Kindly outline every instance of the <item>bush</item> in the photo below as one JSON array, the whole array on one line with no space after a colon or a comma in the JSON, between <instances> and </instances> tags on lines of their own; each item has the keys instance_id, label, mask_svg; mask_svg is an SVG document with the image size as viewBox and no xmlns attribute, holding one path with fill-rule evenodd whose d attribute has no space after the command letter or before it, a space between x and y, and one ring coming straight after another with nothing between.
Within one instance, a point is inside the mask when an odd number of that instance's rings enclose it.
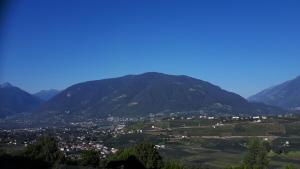
<instances>
[{"instance_id":1,"label":"bush","mask_svg":"<svg viewBox=\"0 0 300 169\"><path fill-rule=\"evenodd\" d=\"M123 150L116 154L110 157L110 161L125 161L129 159L129 157L136 157L136 159L140 161L147 169L161 169L163 166L163 162L162 158L159 154L157 150L155 149L153 144L147 143L141 143L132 148L128 148Z\"/></svg>"},{"instance_id":2,"label":"bush","mask_svg":"<svg viewBox=\"0 0 300 169\"><path fill-rule=\"evenodd\" d=\"M255 138L249 141L251 142L248 145L248 150L246 155L245 155L243 163L246 169L268 169L269 161L269 160L267 156L268 151L266 145L268 144L265 144L260 140L257 138Z\"/></svg>"},{"instance_id":3,"label":"bush","mask_svg":"<svg viewBox=\"0 0 300 169\"><path fill-rule=\"evenodd\" d=\"M53 166L51 164L42 160L32 159L27 157L21 156L14 156L6 154L1 154L0 157L0 164L1 169L49 169Z\"/></svg>"},{"instance_id":4,"label":"bush","mask_svg":"<svg viewBox=\"0 0 300 169\"><path fill-rule=\"evenodd\" d=\"M99 161L100 161L99 157L99 153L93 150L85 150L87 151L83 151L81 154L81 165L86 166L91 166L95 167L99 165Z\"/></svg>"},{"instance_id":5,"label":"bush","mask_svg":"<svg viewBox=\"0 0 300 169\"><path fill-rule=\"evenodd\" d=\"M48 136L43 136L39 138L35 144L30 145L26 148L24 152L24 156L32 159L41 160L52 163L60 162L64 160L64 156L58 149L58 143L55 139L55 138Z\"/></svg>"},{"instance_id":6,"label":"bush","mask_svg":"<svg viewBox=\"0 0 300 169\"><path fill-rule=\"evenodd\" d=\"M177 161L168 161L164 163L164 165L163 169L187 169L184 165Z\"/></svg>"},{"instance_id":7,"label":"bush","mask_svg":"<svg viewBox=\"0 0 300 169\"><path fill-rule=\"evenodd\" d=\"M286 169L296 169L293 165L289 165L284 168Z\"/></svg>"}]
</instances>

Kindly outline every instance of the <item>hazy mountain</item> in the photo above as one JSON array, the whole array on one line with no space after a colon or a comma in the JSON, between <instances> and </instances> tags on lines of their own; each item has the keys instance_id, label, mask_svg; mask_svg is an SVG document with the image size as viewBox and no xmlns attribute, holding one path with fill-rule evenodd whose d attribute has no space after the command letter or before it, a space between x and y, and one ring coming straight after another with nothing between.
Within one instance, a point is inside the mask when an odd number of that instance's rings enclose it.
<instances>
[{"instance_id":1,"label":"hazy mountain","mask_svg":"<svg viewBox=\"0 0 300 169\"><path fill-rule=\"evenodd\" d=\"M59 93L60 91L55 89L52 89L48 90L42 90L34 94L34 96L35 96L41 99L42 100L46 101L50 99Z\"/></svg>"},{"instance_id":2,"label":"hazy mountain","mask_svg":"<svg viewBox=\"0 0 300 169\"><path fill-rule=\"evenodd\" d=\"M13 87L10 83L6 82L1 84L0 83L0 88L4 88Z\"/></svg>"},{"instance_id":3,"label":"hazy mountain","mask_svg":"<svg viewBox=\"0 0 300 169\"><path fill-rule=\"evenodd\" d=\"M279 111L275 108L261 104L252 104L242 97L234 93L226 91L217 86L204 81L186 76L177 76L151 72L139 75L129 75L117 78L92 81L76 84L61 92L40 107L39 114L55 116L66 119L88 118L108 116L108 114L122 116L138 116L147 115L151 113L194 111L202 111L214 113L229 113L233 114L246 113L244 114L275 113Z\"/></svg>"},{"instance_id":4,"label":"hazy mountain","mask_svg":"<svg viewBox=\"0 0 300 169\"><path fill-rule=\"evenodd\" d=\"M300 109L300 76L298 76L298 77L292 80L283 83L273 87L267 89L260 92L259 93L248 98L251 101L255 102L259 102L280 107L287 109Z\"/></svg>"},{"instance_id":5,"label":"hazy mountain","mask_svg":"<svg viewBox=\"0 0 300 169\"><path fill-rule=\"evenodd\" d=\"M16 114L17 113L27 112L32 110L38 106L41 102L41 100L22 90L8 83L5 83L0 85L0 118Z\"/></svg>"}]
</instances>

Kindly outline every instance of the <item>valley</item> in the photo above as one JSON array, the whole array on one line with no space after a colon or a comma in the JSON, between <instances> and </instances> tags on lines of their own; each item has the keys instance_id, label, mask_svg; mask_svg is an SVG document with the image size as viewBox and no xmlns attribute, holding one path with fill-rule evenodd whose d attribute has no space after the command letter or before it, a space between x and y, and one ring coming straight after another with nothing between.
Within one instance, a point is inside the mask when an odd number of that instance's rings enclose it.
<instances>
[{"instance_id":1,"label":"valley","mask_svg":"<svg viewBox=\"0 0 300 169\"><path fill-rule=\"evenodd\" d=\"M96 150L102 155L99 157L104 159L122 149L133 146L142 142L150 142L154 144L164 159L174 160L176 159L189 166L206 167L214 169L221 169L227 166L238 165L242 160L245 154L247 142L252 138L256 137L269 143L269 148L270 168L282 168L289 164L300 167L300 134L298 130L300 127L300 116L292 115L281 116L227 117L195 116L150 117L142 119L136 119L126 120L118 118L110 118L95 122L88 121L77 123L73 123L68 126L62 127L54 127L2 130L0 131L1 141L1 147L10 152L16 152L21 150L29 144L34 142L40 135L51 135L59 140L59 149L68 157L75 160L80 158L80 153L85 150Z\"/></svg>"}]
</instances>

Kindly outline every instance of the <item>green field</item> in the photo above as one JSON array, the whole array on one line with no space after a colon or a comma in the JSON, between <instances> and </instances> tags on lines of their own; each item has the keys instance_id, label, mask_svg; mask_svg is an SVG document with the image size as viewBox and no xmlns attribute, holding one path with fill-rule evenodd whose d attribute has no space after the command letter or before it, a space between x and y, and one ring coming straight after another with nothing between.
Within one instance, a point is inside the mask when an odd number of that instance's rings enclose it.
<instances>
[{"instance_id":1,"label":"green field","mask_svg":"<svg viewBox=\"0 0 300 169\"><path fill-rule=\"evenodd\" d=\"M217 169L223 168L234 164L239 165L241 162L246 151L246 145L249 139L256 137L266 140L272 145L272 149L269 154L270 164L270 169L280 169L289 164L293 164L296 168L300 168L300 119L278 118L271 118L258 123L251 121L227 121L223 123L218 120L193 119L191 120L182 119L170 120L170 119L154 122L146 122L135 126L135 129L143 129L143 135L150 140L155 140L155 143L160 144L164 144L167 148L159 150L165 159L176 159L190 165L201 166ZM142 139L138 139L130 138L136 141ZM284 145L287 141L290 145ZM222 123L222 125L217 125L217 123Z\"/></svg>"},{"instance_id":2,"label":"green field","mask_svg":"<svg viewBox=\"0 0 300 169\"><path fill-rule=\"evenodd\" d=\"M246 149L244 145L247 141L244 139L203 139L196 141L186 140L179 144L168 144L166 148L161 150L161 154L166 158L171 159L180 159L182 162L196 166L200 164L212 168L224 168L225 166L229 166L233 164L240 164L243 158ZM300 168L300 151L289 151L291 152L281 154L279 155L275 153L269 153L270 159L270 167L275 169L276 168L282 168L288 164L293 164L296 168Z\"/></svg>"}]
</instances>

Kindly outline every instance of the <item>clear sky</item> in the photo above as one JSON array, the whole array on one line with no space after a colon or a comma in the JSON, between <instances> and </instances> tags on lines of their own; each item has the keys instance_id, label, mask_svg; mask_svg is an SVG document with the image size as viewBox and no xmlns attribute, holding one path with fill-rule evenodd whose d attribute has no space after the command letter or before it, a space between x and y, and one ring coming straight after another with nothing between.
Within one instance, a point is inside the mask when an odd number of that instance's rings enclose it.
<instances>
[{"instance_id":1,"label":"clear sky","mask_svg":"<svg viewBox=\"0 0 300 169\"><path fill-rule=\"evenodd\" d=\"M17 1L13 0L2 8L0 46L0 82L7 81L30 92L52 88L63 89L75 83L85 81L153 71L174 74L183 74L205 80L246 97L263 89L293 78L300 74L300 1L296 0L256 0L218 0L184 0L180 1L170 0L94 0L21 0Z\"/></svg>"}]
</instances>

